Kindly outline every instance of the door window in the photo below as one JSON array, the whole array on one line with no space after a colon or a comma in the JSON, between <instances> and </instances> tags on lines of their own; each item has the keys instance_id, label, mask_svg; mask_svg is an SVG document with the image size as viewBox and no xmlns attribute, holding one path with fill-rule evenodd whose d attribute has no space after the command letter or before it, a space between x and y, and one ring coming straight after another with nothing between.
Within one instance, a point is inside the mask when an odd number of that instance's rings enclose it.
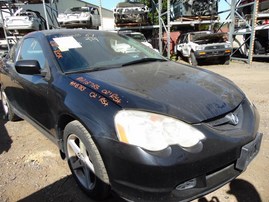
<instances>
[{"instance_id":1,"label":"door window","mask_svg":"<svg viewBox=\"0 0 269 202\"><path fill-rule=\"evenodd\" d=\"M18 60L36 60L38 61L41 68L42 70L45 66L45 56L39 42L36 39L32 38L28 38L23 41L20 52L18 58Z\"/></svg>"}]
</instances>

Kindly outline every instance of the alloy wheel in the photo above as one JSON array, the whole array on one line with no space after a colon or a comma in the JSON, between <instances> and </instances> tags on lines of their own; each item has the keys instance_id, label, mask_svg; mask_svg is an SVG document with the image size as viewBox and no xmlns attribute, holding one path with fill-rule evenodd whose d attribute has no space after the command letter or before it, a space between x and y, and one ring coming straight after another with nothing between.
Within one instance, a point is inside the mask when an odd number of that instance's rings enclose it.
<instances>
[{"instance_id":1,"label":"alloy wheel","mask_svg":"<svg viewBox=\"0 0 269 202\"><path fill-rule=\"evenodd\" d=\"M77 136L74 134L72 134L68 137L67 142L67 154L70 162L70 166L73 172L83 187L88 190L92 190L94 188L96 180L95 171L94 166L92 162L86 147L82 140Z\"/></svg>"}]
</instances>

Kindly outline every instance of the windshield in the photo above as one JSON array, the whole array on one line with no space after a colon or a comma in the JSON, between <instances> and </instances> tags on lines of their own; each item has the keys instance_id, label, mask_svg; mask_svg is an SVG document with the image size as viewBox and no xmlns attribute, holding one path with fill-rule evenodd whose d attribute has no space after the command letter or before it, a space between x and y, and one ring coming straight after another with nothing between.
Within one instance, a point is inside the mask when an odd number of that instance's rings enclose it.
<instances>
[{"instance_id":1,"label":"windshield","mask_svg":"<svg viewBox=\"0 0 269 202\"><path fill-rule=\"evenodd\" d=\"M153 49L146 47L133 39L126 36L110 32L86 31L79 31L75 34L55 34L47 36L48 40L56 58L63 72L90 71L113 68L122 67L128 64L135 64L135 61L140 61L142 62L158 60L160 61L166 59Z\"/></svg>"},{"instance_id":2,"label":"windshield","mask_svg":"<svg viewBox=\"0 0 269 202\"><path fill-rule=\"evenodd\" d=\"M68 9L63 13L68 14L78 14L82 12L89 12L90 9L87 7L74 7L69 9Z\"/></svg>"},{"instance_id":3,"label":"windshield","mask_svg":"<svg viewBox=\"0 0 269 202\"><path fill-rule=\"evenodd\" d=\"M140 34L125 34L128 36L140 42L146 42L146 37L145 39L144 35Z\"/></svg>"},{"instance_id":4,"label":"windshield","mask_svg":"<svg viewBox=\"0 0 269 202\"><path fill-rule=\"evenodd\" d=\"M196 43L199 44L217 43L223 43L227 41L228 39L227 33L195 33L191 35L190 39L191 41Z\"/></svg>"}]
</instances>

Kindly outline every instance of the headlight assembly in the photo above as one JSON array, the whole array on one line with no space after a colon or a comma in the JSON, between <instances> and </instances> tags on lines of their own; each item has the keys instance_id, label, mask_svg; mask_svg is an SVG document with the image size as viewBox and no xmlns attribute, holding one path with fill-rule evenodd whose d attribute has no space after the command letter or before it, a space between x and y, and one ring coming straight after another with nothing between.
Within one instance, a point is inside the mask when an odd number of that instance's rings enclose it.
<instances>
[{"instance_id":1,"label":"headlight assembly","mask_svg":"<svg viewBox=\"0 0 269 202\"><path fill-rule=\"evenodd\" d=\"M91 15L88 13L82 13L81 12L80 17L89 17Z\"/></svg>"},{"instance_id":2,"label":"headlight assembly","mask_svg":"<svg viewBox=\"0 0 269 202\"><path fill-rule=\"evenodd\" d=\"M231 48L231 44L225 44L225 48Z\"/></svg>"},{"instance_id":3,"label":"headlight assembly","mask_svg":"<svg viewBox=\"0 0 269 202\"><path fill-rule=\"evenodd\" d=\"M205 48L205 46L197 46L196 49L197 51L202 50L206 49Z\"/></svg>"},{"instance_id":4,"label":"headlight assembly","mask_svg":"<svg viewBox=\"0 0 269 202\"><path fill-rule=\"evenodd\" d=\"M122 110L117 113L115 117L115 126L117 134L119 141L129 144L135 145L151 151L158 151L162 150L166 148L170 145L178 145L183 148L187 149L195 146L201 142L205 137L203 133L188 124L173 118L162 115L147 112L131 110Z\"/></svg>"}]
</instances>

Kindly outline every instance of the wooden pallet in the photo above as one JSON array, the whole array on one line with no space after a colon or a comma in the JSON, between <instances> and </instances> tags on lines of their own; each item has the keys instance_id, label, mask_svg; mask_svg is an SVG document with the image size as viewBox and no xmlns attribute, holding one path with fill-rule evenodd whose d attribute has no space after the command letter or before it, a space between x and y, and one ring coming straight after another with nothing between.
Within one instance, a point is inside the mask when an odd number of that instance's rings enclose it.
<instances>
[{"instance_id":1,"label":"wooden pallet","mask_svg":"<svg viewBox=\"0 0 269 202\"><path fill-rule=\"evenodd\" d=\"M118 27L131 27L146 26L150 24L148 23L142 23L144 22L140 23L134 23L136 22L132 23L117 23L115 24L117 28Z\"/></svg>"},{"instance_id":2,"label":"wooden pallet","mask_svg":"<svg viewBox=\"0 0 269 202\"><path fill-rule=\"evenodd\" d=\"M219 19L219 16L215 15L217 16L183 16L179 18L178 18L174 21L196 21L211 20L215 20Z\"/></svg>"}]
</instances>

